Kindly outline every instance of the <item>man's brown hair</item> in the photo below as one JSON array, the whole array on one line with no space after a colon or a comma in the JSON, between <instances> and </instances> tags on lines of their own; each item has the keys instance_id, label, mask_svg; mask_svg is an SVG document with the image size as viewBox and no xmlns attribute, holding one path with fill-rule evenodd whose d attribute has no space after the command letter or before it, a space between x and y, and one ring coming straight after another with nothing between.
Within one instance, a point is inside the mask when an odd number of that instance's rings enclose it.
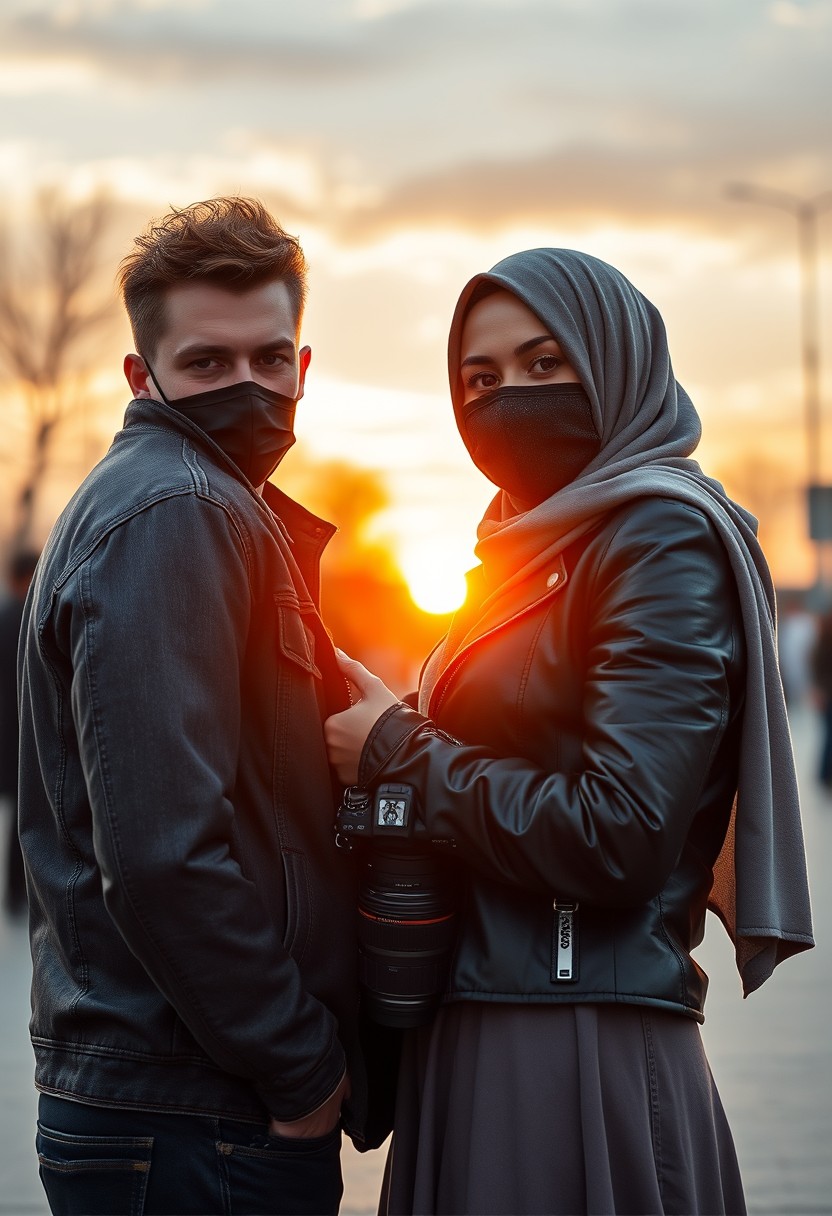
<instances>
[{"instance_id":1,"label":"man's brown hair","mask_svg":"<svg viewBox=\"0 0 832 1216\"><path fill-rule=\"evenodd\" d=\"M164 299L167 290L181 283L203 281L240 293L274 280L284 281L290 293L299 325L305 301L307 264L298 239L286 233L258 199L232 196L198 202L151 222L144 233L135 238L133 251L124 258L119 267L118 281L139 354L154 357L166 325Z\"/></svg>"}]
</instances>

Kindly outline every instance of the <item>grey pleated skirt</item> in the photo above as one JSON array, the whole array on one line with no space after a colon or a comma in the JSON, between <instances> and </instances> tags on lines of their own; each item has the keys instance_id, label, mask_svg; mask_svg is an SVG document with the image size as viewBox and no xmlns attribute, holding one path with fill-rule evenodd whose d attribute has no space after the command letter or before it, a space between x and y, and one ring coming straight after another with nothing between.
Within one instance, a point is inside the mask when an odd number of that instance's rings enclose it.
<instances>
[{"instance_id":1,"label":"grey pleated skirt","mask_svg":"<svg viewBox=\"0 0 832 1216\"><path fill-rule=\"evenodd\" d=\"M606 1004L525 1006L470 1002L444 1006L431 1027L409 1033L402 1065L393 1141L388 1159L380 1211L391 1216L527 1216L683 1214L693 1216L746 1212L734 1145L695 1020L647 1007Z\"/></svg>"}]
</instances>

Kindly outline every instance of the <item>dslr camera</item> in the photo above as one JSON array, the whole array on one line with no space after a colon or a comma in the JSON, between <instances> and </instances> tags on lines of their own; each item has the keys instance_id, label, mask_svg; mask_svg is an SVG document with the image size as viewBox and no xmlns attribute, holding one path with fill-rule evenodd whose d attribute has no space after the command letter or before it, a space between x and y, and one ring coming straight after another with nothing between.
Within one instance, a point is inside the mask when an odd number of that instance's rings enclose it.
<instances>
[{"instance_id":1,"label":"dslr camera","mask_svg":"<svg viewBox=\"0 0 832 1216\"><path fill-rule=\"evenodd\" d=\"M427 1022L434 1013L445 987L454 943L456 914L450 870L443 852L455 842L445 839L430 839L416 809L416 791L411 785L386 783L371 791L354 785L346 788L336 819L336 842L340 848L355 852L360 866L358 907L359 975L366 1012L377 1024L395 1027L414 1027Z\"/></svg>"}]
</instances>

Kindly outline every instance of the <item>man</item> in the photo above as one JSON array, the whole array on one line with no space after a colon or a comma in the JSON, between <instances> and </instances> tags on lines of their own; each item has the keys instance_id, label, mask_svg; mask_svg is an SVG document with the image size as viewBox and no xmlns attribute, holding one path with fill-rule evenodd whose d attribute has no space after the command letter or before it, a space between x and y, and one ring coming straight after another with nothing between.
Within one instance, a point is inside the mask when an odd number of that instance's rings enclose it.
<instances>
[{"instance_id":1,"label":"man","mask_svg":"<svg viewBox=\"0 0 832 1216\"><path fill-rule=\"evenodd\" d=\"M40 1098L38 1145L41 1174L52 1207L63 1212L335 1212L342 1192L339 1156L342 1103L346 1129L360 1138L366 1086L357 1046L353 878L333 846L334 795L322 735L322 719L349 700L318 612L318 560L334 529L295 505L267 480L292 442L295 404L302 396L311 350L298 346L306 270L302 251L257 201L222 197L174 212L146 230L122 265L120 282L136 345L123 364L134 398L109 452L83 483L52 531L27 605L21 651L21 839L29 875L34 973L32 1033Z\"/></svg>"},{"instance_id":2,"label":"man","mask_svg":"<svg viewBox=\"0 0 832 1216\"><path fill-rule=\"evenodd\" d=\"M21 915L26 910L26 897L24 871L17 830L18 740L16 657L24 602L37 564L38 553L26 548L14 551L9 561L7 577L9 596L0 606L0 800L5 799L9 809L3 902L6 910L13 918Z\"/></svg>"}]
</instances>

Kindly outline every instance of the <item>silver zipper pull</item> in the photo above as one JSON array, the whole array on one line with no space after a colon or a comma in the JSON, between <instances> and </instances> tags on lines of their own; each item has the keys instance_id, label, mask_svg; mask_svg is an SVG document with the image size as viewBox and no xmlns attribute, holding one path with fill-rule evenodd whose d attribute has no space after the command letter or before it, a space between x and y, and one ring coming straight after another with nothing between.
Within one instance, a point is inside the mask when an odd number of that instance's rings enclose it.
<instances>
[{"instance_id":1,"label":"silver zipper pull","mask_svg":"<svg viewBox=\"0 0 832 1216\"><path fill-rule=\"evenodd\" d=\"M579 906L577 902L558 903L556 898L552 903L555 914L551 979L555 982L568 982L577 980L577 911Z\"/></svg>"}]
</instances>

